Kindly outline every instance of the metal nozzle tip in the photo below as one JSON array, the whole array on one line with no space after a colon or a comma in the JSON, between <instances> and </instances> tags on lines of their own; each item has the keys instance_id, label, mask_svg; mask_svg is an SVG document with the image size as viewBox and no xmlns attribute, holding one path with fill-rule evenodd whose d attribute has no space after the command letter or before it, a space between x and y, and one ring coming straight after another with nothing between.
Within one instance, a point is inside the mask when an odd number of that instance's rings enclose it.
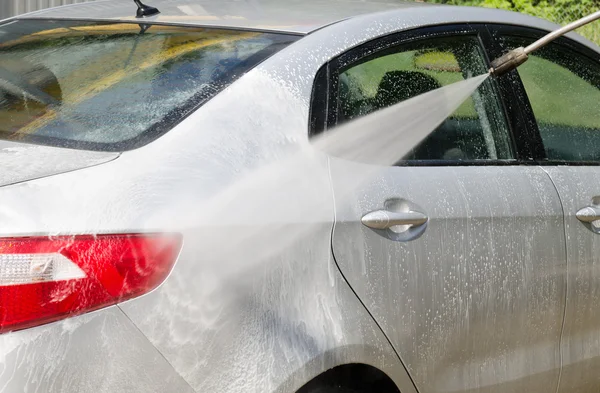
<instances>
[{"instance_id":1,"label":"metal nozzle tip","mask_svg":"<svg viewBox=\"0 0 600 393\"><path fill-rule=\"evenodd\" d=\"M490 74L497 76L500 76L506 73L515 69L526 61L527 61L528 57L527 53L525 53L525 48L519 47L509 52L495 60L491 62Z\"/></svg>"}]
</instances>

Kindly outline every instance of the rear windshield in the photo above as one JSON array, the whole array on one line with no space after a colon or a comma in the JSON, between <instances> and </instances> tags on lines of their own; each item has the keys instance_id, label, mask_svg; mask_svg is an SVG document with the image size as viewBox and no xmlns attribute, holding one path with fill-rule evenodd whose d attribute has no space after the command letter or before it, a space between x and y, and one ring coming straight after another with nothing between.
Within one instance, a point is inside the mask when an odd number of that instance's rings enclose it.
<instances>
[{"instance_id":1,"label":"rear windshield","mask_svg":"<svg viewBox=\"0 0 600 393\"><path fill-rule=\"evenodd\" d=\"M244 31L173 26L69 21L20 20L0 25L0 139L91 150L118 151L133 149L148 143L170 129L200 105L208 100L250 69L297 38L293 36Z\"/></svg>"}]
</instances>

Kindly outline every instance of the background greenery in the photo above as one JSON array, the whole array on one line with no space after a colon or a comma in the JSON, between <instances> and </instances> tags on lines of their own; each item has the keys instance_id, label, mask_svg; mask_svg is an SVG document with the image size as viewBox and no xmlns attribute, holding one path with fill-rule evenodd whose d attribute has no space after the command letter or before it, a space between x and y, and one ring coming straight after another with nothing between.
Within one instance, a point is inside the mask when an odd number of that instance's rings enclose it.
<instances>
[{"instance_id":1,"label":"background greenery","mask_svg":"<svg viewBox=\"0 0 600 393\"><path fill-rule=\"evenodd\" d=\"M425 0L429 2L458 5L479 6L503 9L520 12L540 17L563 25L578 19L591 13L600 10L600 0ZM577 30L579 34L581 34L600 45L600 20L588 25Z\"/></svg>"}]
</instances>

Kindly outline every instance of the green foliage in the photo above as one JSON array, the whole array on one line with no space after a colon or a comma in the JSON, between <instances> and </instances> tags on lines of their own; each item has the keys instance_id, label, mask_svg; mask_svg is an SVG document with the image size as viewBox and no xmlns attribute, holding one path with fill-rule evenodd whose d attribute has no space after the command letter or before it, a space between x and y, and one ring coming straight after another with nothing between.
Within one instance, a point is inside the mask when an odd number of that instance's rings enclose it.
<instances>
[{"instance_id":1,"label":"green foliage","mask_svg":"<svg viewBox=\"0 0 600 393\"><path fill-rule=\"evenodd\" d=\"M572 21L576 20L600 9L600 0L428 0L426 1L437 3L458 5L477 6L496 8L524 13L543 18L559 24L566 24ZM597 21L578 30L579 33L600 44L600 22Z\"/></svg>"}]
</instances>

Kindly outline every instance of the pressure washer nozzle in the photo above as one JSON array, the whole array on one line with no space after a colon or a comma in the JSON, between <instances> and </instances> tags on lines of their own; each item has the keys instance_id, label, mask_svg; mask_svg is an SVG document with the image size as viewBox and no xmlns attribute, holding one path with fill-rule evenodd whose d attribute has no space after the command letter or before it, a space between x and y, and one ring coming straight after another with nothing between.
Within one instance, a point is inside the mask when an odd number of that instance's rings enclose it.
<instances>
[{"instance_id":1,"label":"pressure washer nozzle","mask_svg":"<svg viewBox=\"0 0 600 393\"><path fill-rule=\"evenodd\" d=\"M516 68L528 60L528 55L526 52L524 47L519 47L509 52L495 60L491 62L490 74L497 76L500 76Z\"/></svg>"}]
</instances>

